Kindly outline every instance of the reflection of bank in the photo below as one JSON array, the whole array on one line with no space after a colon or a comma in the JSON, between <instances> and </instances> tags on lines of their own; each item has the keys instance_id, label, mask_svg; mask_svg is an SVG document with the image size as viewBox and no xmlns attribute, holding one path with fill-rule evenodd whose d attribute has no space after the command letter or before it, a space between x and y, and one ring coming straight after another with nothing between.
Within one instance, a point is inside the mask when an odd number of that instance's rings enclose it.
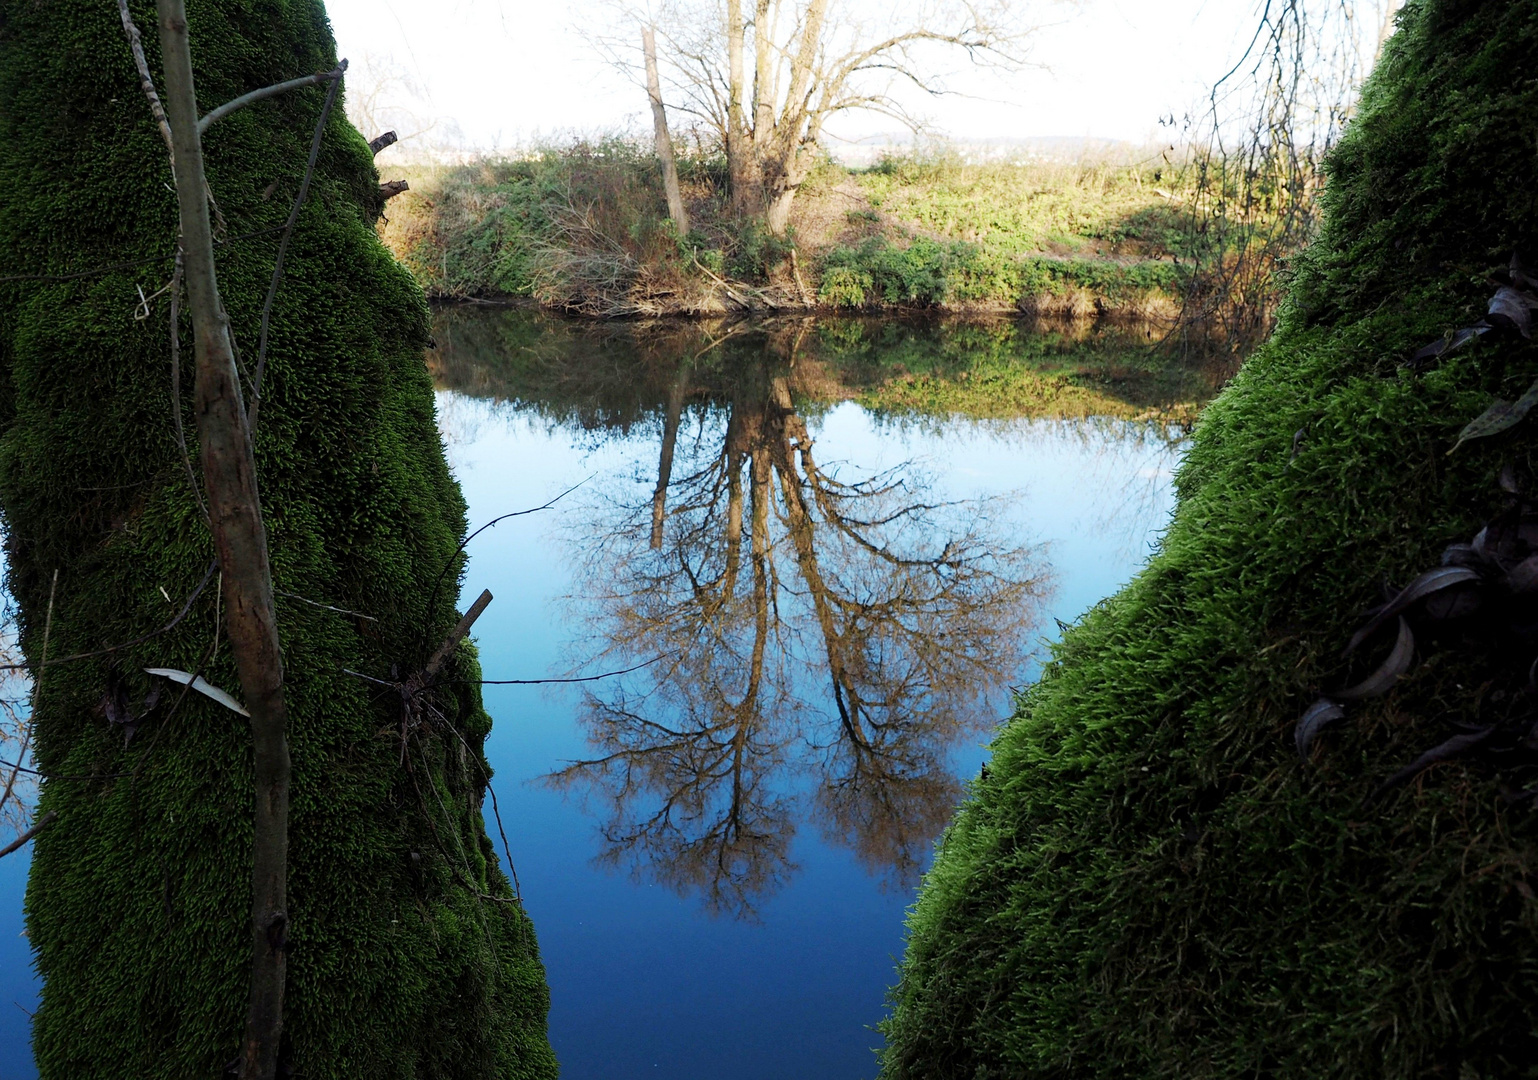
<instances>
[{"instance_id":1,"label":"reflection of bank","mask_svg":"<svg viewBox=\"0 0 1538 1080\"><path fill-rule=\"evenodd\" d=\"M765 324L559 325L524 334L533 320L439 323L439 380L464 392L516 401L522 414L586 430L593 441L650 433L641 488L616 479L573 512L572 547L581 554L572 609L585 651L571 657L582 672L656 663L583 699L581 717L592 755L550 779L581 795L600 816L605 859L692 894L719 910L745 912L791 876L790 840L803 823L851 850L873 872L910 882L962 791L949 759L991 725L1000 689L1019 678L1043 584L1027 553L999 535L999 504L943 502L913 467L869 475L823 462L807 431L806 413L849 394L828 359L826 327L798 317Z\"/></svg>"}]
</instances>

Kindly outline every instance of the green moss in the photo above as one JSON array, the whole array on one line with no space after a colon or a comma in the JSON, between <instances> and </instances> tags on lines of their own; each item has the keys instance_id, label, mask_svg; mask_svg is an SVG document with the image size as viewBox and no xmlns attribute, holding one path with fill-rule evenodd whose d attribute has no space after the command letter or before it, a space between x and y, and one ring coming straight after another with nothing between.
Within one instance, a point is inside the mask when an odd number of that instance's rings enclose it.
<instances>
[{"instance_id":1,"label":"green moss","mask_svg":"<svg viewBox=\"0 0 1538 1080\"><path fill-rule=\"evenodd\" d=\"M435 607L429 597L465 529L463 501L443 457L422 350L428 335L423 295L374 235L378 179L365 143L336 110L328 128L313 189L294 236L277 305L256 451L278 596L295 767L291 827L291 945L285 1038L287 1067L309 1078L552 1077L556 1068L544 1033L548 995L530 923L497 867L480 814L488 720L475 687L454 682L434 696L442 718L413 735L403 767L398 703L342 669L383 677L418 669L452 626L456 570ZM112 3L0 1L0 132L0 275L66 274L136 259L141 265L64 281L0 282L0 506L28 657L38 663L54 573L58 575L49 650L53 658L137 639L166 624L214 555L172 439L166 300L137 322L138 285L151 294L169 278L177 226L168 170ZM46 668L36 715L43 808L60 816L37 840L27 900L29 934L44 983L33 1043L44 1078L215 1077L236 1056L248 989L252 780L249 732L242 719L195 694L151 712L129 746L102 706L113 692L138 709L152 686L146 665L197 670L214 637L219 592L210 586L176 628L96 658ZM318 87L268 100L219 123L206 138L210 186L227 225L219 255L223 298L249 361L280 228L298 184L323 93ZM205 107L266 84L335 64L334 44L319 0L210 0L191 7L194 62ZM133 3L153 71L159 68L153 4ZM204 672L218 686L239 686L228 647L221 646ZM191 329L183 308L183 409L191 429ZM452 677L477 678L474 649L461 648ZM376 617L357 620L291 599L292 594Z\"/></svg>"},{"instance_id":2,"label":"green moss","mask_svg":"<svg viewBox=\"0 0 1538 1080\"><path fill-rule=\"evenodd\" d=\"M910 919L910 940L886 1031L885 1075L895 1078L1092 1077L1538 1077L1538 817L1502 798L1500 778L1476 762L1449 763L1379 804L1364 799L1385 777L1477 714L1485 661L1433 644L1390 698L1358 709L1307 767L1293 758L1290 727L1312 696L1346 676L1339 653L1360 612L1377 602L1382 580L1404 582L1502 505L1495 474L1509 460L1529 479L1538 473L1538 427L1448 453L1459 429L1497 394L1511 399L1538 374L1538 351L1516 340L1485 342L1418 379L1398 372L1397 363L1442 331L1477 319L1491 290L1484 271L1538 247L1538 205L1531 182L1538 131L1538 4L1530 0L1412 0L1330 168L1325 233L1301 262L1279 330L1202 417L1179 481L1179 508L1157 555L1133 583L1074 626L993 746L995 756L947 834Z\"/></svg>"}]
</instances>

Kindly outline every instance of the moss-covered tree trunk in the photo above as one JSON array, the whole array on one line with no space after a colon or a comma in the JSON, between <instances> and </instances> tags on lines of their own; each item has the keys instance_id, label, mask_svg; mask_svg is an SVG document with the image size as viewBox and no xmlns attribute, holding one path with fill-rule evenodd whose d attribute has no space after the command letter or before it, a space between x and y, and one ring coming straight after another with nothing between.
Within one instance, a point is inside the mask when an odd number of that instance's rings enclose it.
<instances>
[{"instance_id":1,"label":"moss-covered tree trunk","mask_svg":"<svg viewBox=\"0 0 1538 1080\"><path fill-rule=\"evenodd\" d=\"M1498 723L1519 732L1538 708L1527 667L1538 647L1532 599L1457 621L1426 610L1415 663L1386 698L1354 707L1302 764L1293 750L1295 720L1321 691L1346 686L1369 668L1341 651L1387 582L1402 586L1513 503L1512 486L1538 502L1538 419L1448 454L1462 428L1498 397L1515 401L1538 377L1538 348L1515 333L1492 333L1417 374L1400 366L1425 344L1479 319L1514 253L1538 261L1538 3L1533 0L1411 0L1329 168L1325 232L1299 264L1278 331L1204 415L1178 480L1179 504L1160 551L1135 581L1073 628L994 746L994 758L946 835L911 919L910 940L886 1033L885 1075L892 1078L1429 1077L1538 1077L1538 738L1498 741L1370 799L1394 772L1450 736Z\"/></svg>"},{"instance_id":2,"label":"moss-covered tree trunk","mask_svg":"<svg viewBox=\"0 0 1538 1080\"><path fill-rule=\"evenodd\" d=\"M212 581L173 629L162 632L211 566L213 546L175 442L167 298L138 305L171 278L177 219L168 166L112 2L0 0L0 384L0 504L27 652L37 663L51 577L58 571L50 657L109 651L45 668L36 718L43 807L59 816L37 839L27 903L29 932L45 984L33 1034L43 1077L215 1077L238 1055L249 979L253 748L245 719L200 695L156 690L146 666L201 670L215 687L238 688L233 658L217 629L221 592ZM487 729L468 644L403 723L401 695L343 672L401 682L420 669L451 629L464 505L436 435L431 384L422 361L428 318L419 290L381 247L371 227L381 208L370 150L337 109L328 125L310 198L299 217L273 319L256 454L278 602L293 761L284 1067L304 1077L550 1077L556 1071L544 1032L547 994L531 926L499 869L481 818ZM280 230L299 185L324 86L265 100L213 126L203 144L218 214L220 285L237 340L250 360ZM188 15L202 109L267 84L335 66L334 44L319 0L195 0ZM182 348L181 407L191 419L191 348ZM154 27L154 5L134 1L140 27ZM160 69L154 33L144 34L152 72Z\"/></svg>"}]
</instances>

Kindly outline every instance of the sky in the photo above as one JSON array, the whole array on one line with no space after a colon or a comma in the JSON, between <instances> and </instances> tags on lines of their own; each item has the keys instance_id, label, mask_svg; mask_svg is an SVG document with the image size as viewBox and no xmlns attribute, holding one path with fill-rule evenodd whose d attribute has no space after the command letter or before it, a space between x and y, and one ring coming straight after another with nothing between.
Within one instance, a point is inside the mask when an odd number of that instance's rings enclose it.
<instances>
[{"instance_id":1,"label":"sky","mask_svg":"<svg viewBox=\"0 0 1538 1080\"><path fill-rule=\"evenodd\" d=\"M353 62L348 92L355 97L377 84L380 105L408 108L433 129L426 138L448 138L478 150L510 150L536 139L648 130L650 120L644 93L604 63L578 29L603 10L596 3L518 0L327 0L341 55ZM1152 145L1170 138L1159 118L1185 115L1243 51L1256 25L1256 0L1084 0L1077 4L1035 0L1045 26L1033 37L1032 58L1039 66L1004 79L962 72L951 84L968 95L942 98L927 104L928 121L936 132L962 141L1061 136L1105 138ZM898 131L891 119L851 115L834 128L846 140ZM879 14L883 0L843 0L846 6Z\"/></svg>"}]
</instances>

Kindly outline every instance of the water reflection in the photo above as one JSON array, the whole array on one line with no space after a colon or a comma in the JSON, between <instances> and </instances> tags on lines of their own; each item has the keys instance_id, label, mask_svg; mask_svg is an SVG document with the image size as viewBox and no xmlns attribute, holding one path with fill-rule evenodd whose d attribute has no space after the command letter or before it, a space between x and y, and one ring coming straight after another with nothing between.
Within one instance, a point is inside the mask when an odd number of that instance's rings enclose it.
<instances>
[{"instance_id":1,"label":"water reflection","mask_svg":"<svg viewBox=\"0 0 1538 1080\"><path fill-rule=\"evenodd\" d=\"M581 426L595 440L648 433L653 447L645 478L599 480L572 519L574 671L642 667L585 693L578 716L592 752L546 779L582 799L600 821L601 861L701 899L709 910L747 916L793 876L792 838L806 824L892 883L911 885L961 794L952 751L986 733L1003 708L1003 690L1019 679L1049 579L1040 558L1002 528L1002 501L949 499L916 464L875 470L821 459L807 417L872 383L849 377L872 351L848 329L800 319L754 324L572 327L521 312L439 321L439 381L464 392L514 401L556 423Z\"/></svg>"}]
</instances>

